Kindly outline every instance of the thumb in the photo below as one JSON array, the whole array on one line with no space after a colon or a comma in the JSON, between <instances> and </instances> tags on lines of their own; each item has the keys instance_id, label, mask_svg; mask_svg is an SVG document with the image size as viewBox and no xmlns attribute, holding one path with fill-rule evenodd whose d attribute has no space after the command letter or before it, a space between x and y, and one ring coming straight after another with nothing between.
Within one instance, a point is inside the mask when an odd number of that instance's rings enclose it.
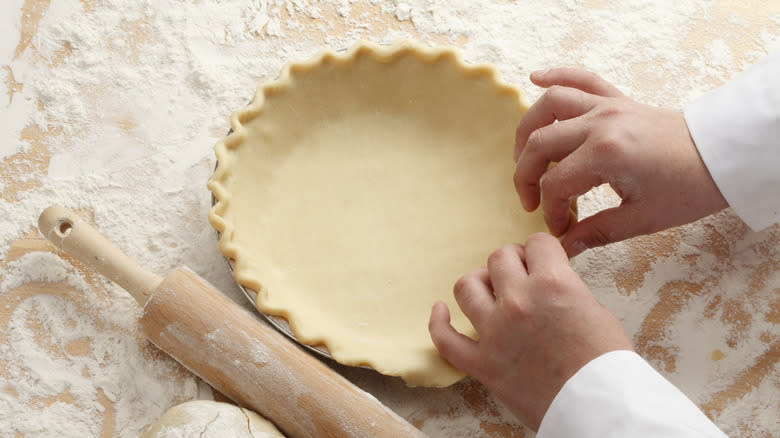
<instances>
[{"instance_id":1,"label":"thumb","mask_svg":"<svg viewBox=\"0 0 780 438\"><path fill-rule=\"evenodd\" d=\"M620 206L604 210L573 225L564 238L562 244L568 256L573 257L588 249L627 239L642 233L641 229L642 225L641 216L632 206L624 204Z\"/></svg>"},{"instance_id":2,"label":"thumb","mask_svg":"<svg viewBox=\"0 0 780 438\"><path fill-rule=\"evenodd\" d=\"M438 301L433 306L429 322L429 332L434 345L442 357L455 367L471 375L473 364L480 359L477 342L466 336L458 332L450 323L450 315L449 310L443 302Z\"/></svg>"}]
</instances>

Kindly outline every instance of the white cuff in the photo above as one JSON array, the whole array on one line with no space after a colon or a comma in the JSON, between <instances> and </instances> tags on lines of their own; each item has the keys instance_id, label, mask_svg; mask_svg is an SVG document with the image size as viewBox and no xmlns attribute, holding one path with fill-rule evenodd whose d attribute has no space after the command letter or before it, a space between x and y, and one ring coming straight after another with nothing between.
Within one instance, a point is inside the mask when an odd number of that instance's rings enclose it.
<instances>
[{"instance_id":1,"label":"white cuff","mask_svg":"<svg viewBox=\"0 0 780 438\"><path fill-rule=\"evenodd\" d=\"M685 107L684 114L689 131L704 162L723 196L738 216L755 231L765 228L780 220L780 116L780 51L765 58L723 86L708 93Z\"/></svg>"},{"instance_id":2,"label":"white cuff","mask_svg":"<svg viewBox=\"0 0 780 438\"><path fill-rule=\"evenodd\" d=\"M629 351L614 351L600 356L587 364L568 380L554 399L543 419L537 434L537 438L580 438L641 437L645 438L704 437L726 437L686 396L657 372L636 353Z\"/></svg>"}]
</instances>

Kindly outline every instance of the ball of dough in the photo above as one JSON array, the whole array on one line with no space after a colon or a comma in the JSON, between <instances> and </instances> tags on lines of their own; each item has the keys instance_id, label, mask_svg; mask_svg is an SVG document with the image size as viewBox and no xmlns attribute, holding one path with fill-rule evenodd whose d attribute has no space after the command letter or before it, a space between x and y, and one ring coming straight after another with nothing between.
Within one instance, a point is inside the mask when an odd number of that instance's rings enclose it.
<instances>
[{"instance_id":1,"label":"ball of dough","mask_svg":"<svg viewBox=\"0 0 780 438\"><path fill-rule=\"evenodd\" d=\"M236 438L284 438L283 434L278 431L273 424L254 412L231 404L205 400L196 400L177 405L169 409L141 438L223 438L227 437Z\"/></svg>"}]
</instances>

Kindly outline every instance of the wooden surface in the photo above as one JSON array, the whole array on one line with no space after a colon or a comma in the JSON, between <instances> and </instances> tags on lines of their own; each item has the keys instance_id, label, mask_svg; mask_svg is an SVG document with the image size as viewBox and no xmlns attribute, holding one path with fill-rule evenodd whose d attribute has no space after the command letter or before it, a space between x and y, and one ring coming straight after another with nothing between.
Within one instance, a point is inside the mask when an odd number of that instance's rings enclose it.
<instances>
[{"instance_id":1,"label":"wooden surface","mask_svg":"<svg viewBox=\"0 0 780 438\"><path fill-rule=\"evenodd\" d=\"M574 266L596 280L590 284L601 301L624 319L638 351L686 392L695 388L702 397L696 400L706 413L716 419L726 415L740 436L780 437L780 426L755 426L754 415L780 412L780 401L757 394L758 388L780 389L780 286L774 273L780 270L780 232L776 227L758 234L750 232L739 220L726 213L689 228L677 229L633 240L623 246L617 270L612 265L616 259L597 260L610 254L597 251ZM372 371L332 365L335 369L365 388L417 426L470 420L476 424L474 436L523 437L530 434L500 407L480 384L468 379L442 391L407 387L396 380L375 375ZM685 42L692 52L702 52L740 20L740 32L730 32L724 43L737 58L746 64L756 61L755 42L768 29L779 30L770 17L780 9L778 2L742 2L716 1L707 22L690 17L695 26ZM30 144L24 151L3 159L0 165L0 199L9 202L17 202L21 194L36 190L40 184L35 175L45 174L49 161L47 138L55 133L43 131L33 124L23 130L20 137ZM724 334L725 343L702 346L701 373L707 383L674 380L681 367L686 366L674 333L668 332L692 303L702 303L700 320ZM0 343L8 342L6 326L10 315L25 299L38 294L54 294L78 306L81 301L80 292L63 283L33 282L0 295ZM27 50L35 36L39 22L49 6L49 0L25 0L21 34L15 57ZM54 250L34 232L34 218L30 218L29 230L7 249L5 260L0 260L0 274L25 253ZM396 28L419 36L411 21L399 21L370 3L356 3L353 15L365 14L382 18L371 32L380 36ZM300 18L304 31L324 44L327 36L349 31L333 7L324 7L322 13L336 25L325 32L304 16ZM639 322L623 318L633 301L655 294L660 298ZM105 407L101 437L116 436L114 403L102 394L98 400ZM661 86L663 78L644 76L643 65L630 65L639 87ZM63 351L52 351L52 355L89 355L88 339L68 345ZM95 293L104 294L92 270L66 257L95 289ZM25 85L16 81L9 67L4 67L6 92L9 99ZM662 263L676 263L683 259L681 269L659 280L655 268ZM748 348L750 356L737 357L755 326L767 327ZM48 61L53 69L70 55L70 49L66 46ZM57 397L34 401L46 405L70 399L66 391ZM691 275L701 270L705 260L716 260L715 268L701 275ZM180 367L169 378L184 381L189 372ZM161 353L152 347L144 346L150 357L160 358ZM429 35L430 41L446 43L451 41L443 36ZM583 1L581 7L601 6L600 0ZM740 363L724 372L721 365L730 361ZM587 37L588 30L585 22L577 33ZM6 358L0 357L0 376L4 373ZM561 42L577 49L577 40ZM81 0L87 11L94 0ZM453 43L465 44L467 35ZM46 327L35 328L45 335ZM730 412L738 405L743 411ZM600 289L611 293L599 295Z\"/></svg>"}]
</instances>

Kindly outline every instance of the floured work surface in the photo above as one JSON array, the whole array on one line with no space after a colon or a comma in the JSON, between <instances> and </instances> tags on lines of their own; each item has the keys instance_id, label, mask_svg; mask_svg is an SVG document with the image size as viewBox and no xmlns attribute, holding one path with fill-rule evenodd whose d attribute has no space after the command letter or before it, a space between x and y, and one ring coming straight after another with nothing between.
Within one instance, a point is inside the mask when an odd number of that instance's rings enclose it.
<instances>
[{"instance_id":1,"label":"floured work surface","mask_svg":"<svg viewBox=\"0 0 780 438\"><path fill-rule=\"evenodd\" d=\"M134 436L179 399L210 396L197 390L194 379L164 357L146 354L132 332L132 321L120 303L85 306L74 290L59 295L66 299L33 297L57 294L38 287L37 278L61 278L70 265L47 258L19 263L11 244L29 234L41 210L55 202L80 211L127 253L148 269L164 275L176 266L187 265L244 305L245 301L215 247L217 237L205 218L211 200L203 184L214 169L212 146L224 136L229 112L246 104L259 82L275 78L287 59L307 59L323 46L348 48L359 37L385 43L403 37L460 46L467 61L495 63L504 79L526 91L531 102L542 93L527 82L531 69L576 64L598 72L641 101L675 108L719 84L778 45L780 4L769 2L740 5L730 1L654 3L627 1L442 2L431 9L426 1L318 4L232 0L177 3L176 8L132 0L122 2L10 0L1 6L0 75L5 86L0 151L0 302L4 323L0 340L0 369L17 371L11 378L0 372L1 432L16 436ZM588 252L574 259L574 266L601 301L621 318L640 353L698 403L729 436L780 436L777 425L780 390L780 306L778 295L778 229L751 234L736 218L726 213L689 226ZM402 381L362 369L338 367L341 372L433 437L511 437L530 436L479 384L467 379L447 389L407 388ZM582 215L611 204L601 190L579 202ZM98 281L91 295L115 300L121 292ZM78 274L92 284L92 274ZM49 320L83 322L58 324Z\"/></svg>"}]
</instances>

